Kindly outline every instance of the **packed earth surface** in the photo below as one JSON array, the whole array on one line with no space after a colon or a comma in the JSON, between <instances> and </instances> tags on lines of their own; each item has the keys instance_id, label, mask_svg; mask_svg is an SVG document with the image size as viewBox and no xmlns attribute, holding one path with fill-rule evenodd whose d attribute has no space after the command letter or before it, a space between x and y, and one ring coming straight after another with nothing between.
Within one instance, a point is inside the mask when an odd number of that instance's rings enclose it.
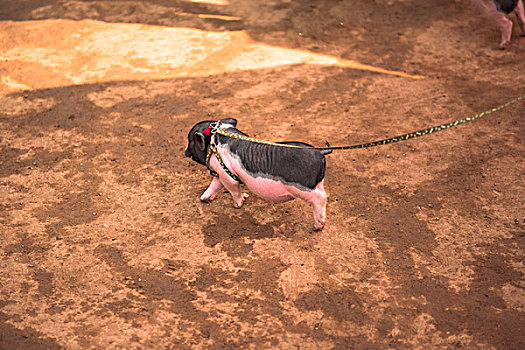
<instances>
[{"instance_id":1,"label":"packed earth surface","mask_svg":"<svg viewBox=\"0 0 525 350\"><path fill-rule=\"evenodd\" d=\"M398 143L359 150L337 151L328 156L324 185L328 194L327 223L323 231L314 232L311 206L299 200L273 205L242 189L248 196L243 207L235 210L231 196L223 190L210 204L198 200L212 179L206 168L184 157L188 131L197 121L236 117L239 128L251 136L270 141L302 141L317 145L346 145L377 140L476 115L525 94L525 41L515 26L510 48L499 50L500 32L467 1L359 0L72 1L20 0L0 3L0 349L432 349L525 349L525 99L459 127Z\"/></svg>"}]
</instances>

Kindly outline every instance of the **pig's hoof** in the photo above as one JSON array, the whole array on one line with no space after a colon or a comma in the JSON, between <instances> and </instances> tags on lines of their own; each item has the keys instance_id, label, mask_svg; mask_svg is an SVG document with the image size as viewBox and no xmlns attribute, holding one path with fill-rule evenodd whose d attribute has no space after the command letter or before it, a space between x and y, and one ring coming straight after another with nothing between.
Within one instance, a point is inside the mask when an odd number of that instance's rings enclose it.
<instances>
[{"instance_id":1,"label":"pig's hoof","mask_svg":"<svg viewBox=\"0 0 525 350\"><path fill-rule=\"evenodd\" d=\"M248 198L249 195L245 193L242 193L240 198L239 201L234 200L234 208L238 209L242 207L243 204L245 199Z\"/></svg>"},{"instance_id":2,"label":"pig's hoof","mask_svg":"<svg viewBox=\"0 0 525 350\"><path fill-rule=\"evenodd\" d=\"M323 230L324 226L324 224L314 224L313 230L317 232L318 231L319 231Z\"/></svg>"},{"instance_id":3,"label":"pig's hoof","mask_svg":"<svg viewBox=\"0 0 525 350\"><path fill-rule=\"evenodd\" d=\"M207 203L213 200L213 198L208 196L202 196L201 195L200 200L203 202Z\"/></svg>"},{"instance_id":4,"label":"pig's hoof","mask_svg":"<svg viewBox=\"0 0 525 350\"><path fill-rule=\"evenodd\" d=\"M241 201L239 202L235 202L235 200L233 204L234 208L239 209L242 207L244 200L245 199L241 199Z\"/></svg>"}]
</instances>

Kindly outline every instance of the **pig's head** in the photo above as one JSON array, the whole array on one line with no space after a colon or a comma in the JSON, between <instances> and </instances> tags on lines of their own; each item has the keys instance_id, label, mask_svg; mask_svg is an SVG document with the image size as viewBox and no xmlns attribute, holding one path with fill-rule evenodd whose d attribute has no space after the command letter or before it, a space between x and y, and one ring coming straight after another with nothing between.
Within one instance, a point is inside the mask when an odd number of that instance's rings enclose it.
<instances>
[{"instance_id":1,"label":"pig's head","mask_svg":"<svg viewBox=\"0 0 525 350\"><path fill-rule=\"evenodd\" d=\"M211 135L205 135L204 130L209 128L211 124L216 121L203 121L194 125L188 134L188 145L185 151L185 156L190 157L196 162L205 165L206 161L207 150L211 139ZM237 120L233 118L225 118L220 121L222 125L226 124L231 127L235 127L237 123Z\"/></svg>"}]
</instances>

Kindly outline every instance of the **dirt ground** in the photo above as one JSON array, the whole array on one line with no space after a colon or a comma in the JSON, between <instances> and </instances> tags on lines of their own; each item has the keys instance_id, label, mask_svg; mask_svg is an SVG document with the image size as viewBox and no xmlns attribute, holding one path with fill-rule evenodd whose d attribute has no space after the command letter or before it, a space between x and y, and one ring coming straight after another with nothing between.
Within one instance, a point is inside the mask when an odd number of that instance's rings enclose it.
<instances>
[{"instance_id":1,"label":"dirt ground","mask_svg":"<svg viewBox=\"0 0 525 350\"><path fill-rule=\"evenodd\" d=\"M516 103L499 112L446 131L400 143L361 150L335 152L327 157L328 223L323 231L313 233L311 207L300 200L274 205L249 194L243 208L234 210L230 194L223 192L211 204L198 201L212 179L206 169L184 157L187 132L199 120L237 117L240 129L253 136L273 141L299 140L322 146L327 139L334 145L354 144L397 135L479 113L525 93L525 41L515 29L510 49L498 50L499 32L466 1L354 0L110 1L0 1L0 349L348 349L525 349L525 161L525 102Z\"/></svg>"}]
</instances>

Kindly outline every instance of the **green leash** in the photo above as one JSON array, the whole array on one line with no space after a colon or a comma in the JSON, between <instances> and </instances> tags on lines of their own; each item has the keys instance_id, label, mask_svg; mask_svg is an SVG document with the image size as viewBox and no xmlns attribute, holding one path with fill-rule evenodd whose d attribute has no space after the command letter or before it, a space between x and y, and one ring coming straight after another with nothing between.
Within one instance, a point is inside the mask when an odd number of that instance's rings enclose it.
<instances>
[{"instance_id":1,"label":"green leash","mask_svg":"<svg viewBox=\"0 0 525 350\"><path fill-rule=\"evenodd\" d=\"M525 94L504 104L481 113L462 119L420 130L405 134L371 142L353 145L343 146L315 147L309 147L285 144L278 143L262 140L223 130L217 128L215 132L222 135L247 141L264 144L281 147L323 150L341 150L365 148L388 144L411 139L430 134L450 128L475 120L498 111L507 107L525 98Z\"/></svg>"},{"instance_id":2,"label":"green leash","mask_svg":"<svg viewBox=\"0 0 525 350\"><path fill-rule=\"evenodd\" d=\"M215 155L221 166L229 176L237 182L241 182L241 180L227 168L219 154L215 140L215 134L219 134L227 137L239 139L251 142L281 147L322 150L342 150L368 148L407 140L430 134L460 125L475 120L503 109L525 98L524 94L504 104L481 113L469 117L443 124L405 134L376 141L359 144L344 146L314 147L309 147L278 143L262 140L236 133L220 129L220 122L215 123L210 126L211 130L211 140L206 159L206 164L212 176L219 176L216 172L210 168L209 163L212 153Z\"/></svg>"}]
</instances>

